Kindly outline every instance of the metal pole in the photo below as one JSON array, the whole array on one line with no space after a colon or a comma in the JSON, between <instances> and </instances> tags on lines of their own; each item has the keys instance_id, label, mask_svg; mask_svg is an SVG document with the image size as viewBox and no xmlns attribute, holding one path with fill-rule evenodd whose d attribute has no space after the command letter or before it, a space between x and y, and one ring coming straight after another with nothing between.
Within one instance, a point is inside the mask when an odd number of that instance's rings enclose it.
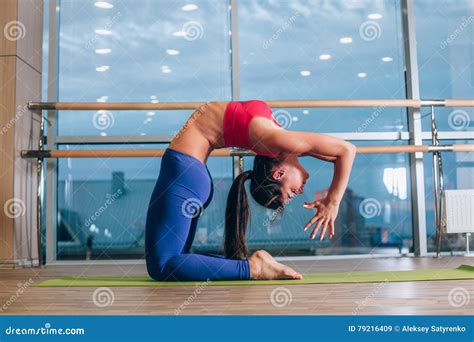
<instances>
[{"instance_id":1,"label":"metal pole","mask_svg":"<svg viewBox=\"0 0 474 342\"><path fill-rule=\"evenodd\" d=\"M37 238L38 260L38 267L43 268L42 237L43 227L42 223L43 191L43 158L38 156L37 163ZM44 149L43 141L44 143L44 118L41 112L40 127L40 132L38 142L38 150L41 151Z\"/></svg>"},{"instance_id":2,"label":"metal pole","mask_svg":"<svg viewBox=\"0 0 474 342\"><path fill-rule=\"evenodd\" d=\"M441 233L440 231L439 200L438 166L438 151L433 151L432 158L433 180L433 185L434 189L433 193L434 201L434 218L436 234L436 254L438 258L440 255L440 245ZM434 107L431 107L431 127L432 137L431 142L433 146L439 145L439 141L437 139L437 129L435 120L435 116Z\"/></svg>"},{"instance_id":3,"label":"metal pole","mask_svg":"<svg viewBox=\"0 0 474 342\"><path fill-rule=\"evenodd\" d=\"M416 256L427 256L426 212L425 197L423 155L420 153L410 154L410 182L413 234L413 248ZM422 102L420 99L418 67L416 41L416 31L415 18L413 6L413 0L401 0L401 7L402 25L404 44L404 58L406 69L405 77L406 79L406 98L416 100ZM407 112L408 116L408 128L410 135L409 143L415 145L422 145L422 130L420 109L415 107L409 107Z\"/></svg>"}]
</instances>

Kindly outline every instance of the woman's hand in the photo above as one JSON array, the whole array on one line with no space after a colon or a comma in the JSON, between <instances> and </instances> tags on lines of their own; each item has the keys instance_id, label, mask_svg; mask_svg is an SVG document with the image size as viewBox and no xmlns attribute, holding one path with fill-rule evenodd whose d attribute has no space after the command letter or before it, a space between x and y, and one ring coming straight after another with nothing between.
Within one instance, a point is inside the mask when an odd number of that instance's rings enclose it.
<instances>
[{"instance_id":1,"label":"woman's hand","mask_svg":"<svg viewBox=\"0 0 474 342\"><path fill-rule=\"evenodd\" d=\"M317 223L310 235L310 239L314 239L320 227L322 228L319 238L320 242L323 239L328 227L330 228L329 233L329 238L332 238L335 230L334 225L335 220L337 216L339 208L339 203L333 202L326 198L312 202L306 202L304 206L306 208L312 208L316 209L316 213L310 221L304 226L304 231L308 230L313 224L317 222Z\"/></svg>"}]
</instances>

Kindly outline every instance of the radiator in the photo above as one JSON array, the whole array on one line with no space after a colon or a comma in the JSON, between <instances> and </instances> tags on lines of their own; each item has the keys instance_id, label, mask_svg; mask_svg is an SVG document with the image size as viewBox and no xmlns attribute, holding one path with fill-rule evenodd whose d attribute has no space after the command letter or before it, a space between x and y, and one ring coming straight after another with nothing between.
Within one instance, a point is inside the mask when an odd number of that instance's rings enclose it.
<instances>
[{"instance_id":1,"label":"radiator","mask_svg":"<svg viewBox=\"0 0 474 342\"><path fill-rule=\"evenodd\" d=\"M443 207L442 214L442 221L445 233L474 233L474 189L469 189L465 190L443 190L442 203Z\"/></svg>"}]
</instances>

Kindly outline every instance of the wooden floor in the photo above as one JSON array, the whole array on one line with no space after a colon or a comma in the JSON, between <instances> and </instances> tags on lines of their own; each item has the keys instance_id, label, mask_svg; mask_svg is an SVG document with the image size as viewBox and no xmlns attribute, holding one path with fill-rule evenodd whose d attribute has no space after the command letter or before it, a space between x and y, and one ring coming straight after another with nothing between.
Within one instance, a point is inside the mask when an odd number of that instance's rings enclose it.
<instances>
[{"instance_id":1,"label":"wooden floor","mask_svg":"<svg viewBox=\"0 0 474 342\"><path fill-rule=\"evenodd\" d=\"M37 288L29 286L29 278L33 282L68 275L146 275L145 265L118 264L114 265L60 265L43 268L27 268L12 270L0 269L0 314L17 315L124 315L177 315L201 314L206 315L266 314L277 315L414 315L474 315L474 280L357 284L335 284L251 286L149 287L114 287L98 290L99 297L94 298L95 288ZM431 268L454 268L461 264L474 264L474 258L452 257L437 258L397 258L301 261L285 262L303 273L349 271L404 270ZM459 294L458 298L449 298L449 292Z\"/></svg>"}]
</instances>

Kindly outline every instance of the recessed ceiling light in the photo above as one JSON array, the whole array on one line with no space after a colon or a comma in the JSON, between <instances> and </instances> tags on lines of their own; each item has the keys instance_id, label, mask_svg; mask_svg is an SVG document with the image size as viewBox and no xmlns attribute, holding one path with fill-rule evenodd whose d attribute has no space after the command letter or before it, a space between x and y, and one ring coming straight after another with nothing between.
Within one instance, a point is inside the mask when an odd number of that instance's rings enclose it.
<instances>
[{"instance_id":1,"label":"recessed ceiling light","mask_svg":"<svg viewBox=\"0 0 474 342\"><path fill-rule=\"evenodd\" d=\"M323 54L319 56L319 59L322 60L327 60L331 59L331 55L329 54Z\"/></svg>"},{"instance_id":2,"label":"recessed ceiling light","mask_svg":"<svg viewBox=\"0 0 474 342\"><path fill-rule=\"evenodd\" d=\"M97 49L96 48L95 53L100 54L108 54L112 51L111 50L110 48L99 48L101 49Z\"/></svg>"},{"instance_id":3,"label":"recessed ceiling light","mask_svg":"<svg viewBox=\"0 0 474 342\"><path fill-rule=\"evenodd\" d=\"M356 75L360 78L365 78L367 75L367 73L361 72Z\"/></svg>"},{"instance_id":4,"label":"recessed ceiling light","mask_svg":"<svg viewBox=\"0 0 474 342\"><path fill-rule=\"evenodd\" d=\"M151 111L149 113L148 111L146 115L150 117L154 116L157 114L155 112Z\"/></svg>"},{"instance_id":5,"label":"recessed ceiling light","mask_svg":"<svg viewBox=\"0 0 474 342\"><path fill-rule=\"evenodd\" d=\"M301 76L309 76L311 75L311 71L307 70L303 70L300 72Z\"/></svg>"},{"instance_id":6,"label":"recessed ceiling light","mask_svg":"<svg viewBox=\"0 0 474 342\"><path fill-rule=\"evenodd\" d=\"M146 133L140 133L141 137L142 136L146 135Z\"/></svg>"},{"instance_id":7,"label":"recessed ceiling light","mask_svg":"<svg viewBox=\"0 0 474 342\"><path fill-rule=\"evenodd\" d=\"M382 60L384 62L389 62L393 61L393 58L391 57L386 56L388 57L383 57Z\"/></svg>"},{"instance_id":8,"label":"recessed ceiling light","mask_svg":"<svg viewBox=\"0 0 474 342\"><path fill-rule=\"evenodd\" d=\"M103 136L107 136L107 133L105 132L100 132L100 135Z\"/></svg>"},{"instance_id":9,"label":"recessed ceiling light","mask_svg":"<svg viewBox=\"0 0 474 342\"><path fill-rule=\"evenodd\" d=\"M308 115L309 114L309 110L304 110L302 111L304 115Z\"/></svg>"},{"instance_id":10,"label":"recessed ceiling light","mask_svg":"<svg viewBox=\"0 0 474 342\"><path fill-rule=\"evenodd\" d=\"M160 68L163 73L169 73L171 72L171 68L169 66L165 65L161 66Z\"/></svg>"},{"instance_id":11,"label":"recessed ceiling light","mask_svg":"<svg viewBox=\"0 0 474 342\"><path fill-rule=\"evenodd\" d=\"M111 3L104 1L98 1L94 3L95 6L99 8L105 9L109 9L113 8L113 5Z\"/></svg>"},{"instance_id":12,"label":"recessed ceiling light","mask_svg":"<svg viewBox=\"0 0 474 342\"><path fill-rule=\"evenodd\" d=\"M104 29L96 29L95 32L96 34L103 35L112 35L112 31Z\"/></svg>"},{"instance_id":13,"label":"recessed ceiling light","mask_svg":"<svg viewBox=\"0 0 474 342\"><path fill-rule=\"evenodd\" d=\"M186 36L186 32L182 31L177 31L172 34L177 37L182 37Z\"/></svg>"},{"instance_id":14,"label":"recessed ceiling light","mask_svg":"<svg viewBox=\"0 0 474 342\"><path fill-rule=\"evenodd\" d=\"M381 19L383 17L382 14L377 13L373 13L368 15L368 19L375 20Z\"/></svg>"},{"instance_id":15,"label":"recessed ceiling light","mask_svg":"<svg viewBox=\"0 0 474 342\"><path fill-rule=\"evenodd\" d=\"M179 50L171 49L167 49L166 52L167 54L172 55L177 55L181 52Z\"/></svg>"},{"instance_id":16,"label":"recessed ceiling light","mask_svg":"<svg viewBox=\"0 0 474 342\"><path fill-rule=\"evenodd\" d=\"M198 6L194 4L186 4L188 5L184 5L181 9L184 11L193 11L198 9Z\"/></svg>"},{"instance_id":17,"label":"recessed ceiling light","mask_svg":"<svg viewBox=\"0 0 474 342\"><path fill-rule=\"evenodd\" d=\"M157 96L156 95L152 95L151 94L150 99L157 99Z\"/></svg>"},{"instance_id":18,"label":"recessed ceiling light","mask_svg":"<svg viewBox=\"0 0 474 342\"><path fill-rule=\"evenodd\" d=\"M296 122L300 119L298 117L294 116L293 115L292 120L294 122Z\"/></svg>"},{"instance_id":19,"label":"recessed ceiling light","mask_svg":"<svg viewBox=\"0 0 474 342\"><path fill-rule=\"evenodd\" d=\"M351 37L341 37L343 38L339 38L341 39L339 40L341 44L349 44L353 42L351 41L353 41Z\"/></svg>"},{"instance_id":20,"label":"recessed ceiling light","mask_svg":"<svg viewBox=\"0 0 474 342\"><path fill-rule=\"evenodd\" d=\"M99 72L104 72L110 69L110 66L106 65L102 65L104 66L96 67L96 71Z\"/></svg>"}]
</instances>

